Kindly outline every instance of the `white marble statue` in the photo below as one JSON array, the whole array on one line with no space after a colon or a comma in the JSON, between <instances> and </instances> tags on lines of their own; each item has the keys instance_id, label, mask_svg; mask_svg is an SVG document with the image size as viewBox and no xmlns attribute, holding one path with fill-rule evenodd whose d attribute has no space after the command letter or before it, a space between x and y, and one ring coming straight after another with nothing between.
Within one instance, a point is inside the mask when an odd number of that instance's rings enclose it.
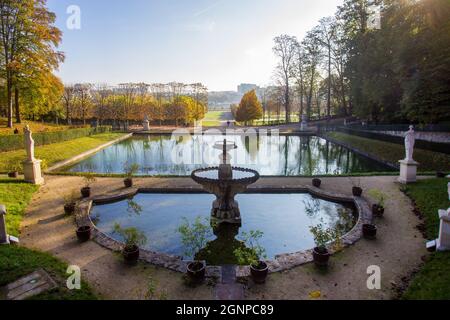
<instances>
[{"instance_id":1,"label":"white marble statue","mask_svg":"<svg viewBox=\"0 0 450 320\"><path fill-rule=\"evenodd\" d=\"M31 162L35 160L34 151L34 141L32 137L32 133L28 125L24 127L24 138L25 148L27 155L27 160Z\"/></svg>"},{"instance_id":2,"label":"white marble statue","mask_svg":"<svg viewBox=\"0 0 450 320\"><path fill-rule=\"evenodd\" d=\"M308 116L307 114L303 114L302 117L301 125L301 129L299 130L303 131L307 131L308 129Z\"/></svg>"},{"instance_id":3,"label":"white marble statue","mask_svg":"<svg viewBox=\"0 0 450 320\"><path fill-rule=\"evenodd\" d=\"M150 125L148 116L146 115L143 122L143 130L146 131L150 131Z\"/></svg>"},{"instance_id":4,"label":"white marble statue","mask_svg":"<svg viewBox=\"0 0 450 320\"><path fill-rule=\"evenodd\" d=\"M405 160L408 161L413 161L413 156L415 141L415 136L414 127L412 126L410 126L410 128L408 132L406 133L405 138L405 142L406 156Z\"/></svg>"}]
</instances>

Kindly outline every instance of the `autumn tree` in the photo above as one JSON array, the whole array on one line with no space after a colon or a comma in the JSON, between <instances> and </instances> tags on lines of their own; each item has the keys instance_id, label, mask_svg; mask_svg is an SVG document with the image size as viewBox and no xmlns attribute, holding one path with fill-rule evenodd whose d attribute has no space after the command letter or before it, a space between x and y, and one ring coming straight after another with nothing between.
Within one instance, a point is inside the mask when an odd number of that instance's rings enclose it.
<instances>
[{"instance_id":1,"label":"autumn tree","mask_svg":"<svg viewBox=\"0 0 450 320\"><path fill-rule=\"evenodd\" d=\"M243 96L236 112L236 120L239 122L243 122L247 123L250 121L260 119L263 115L263 111L262 106L256 95L256 90L251 90Z\"/></svg>"},{"instance_id":2,"label":"autumn tree","mask_svg":"<svg viewBox=\"0 0 450 320\"><path fill-rule=\"evenodd\" d=\"M78 117L83 121L83 125L86 125L87 118L91 115L89 111L92 111L92 96L91 94L92 84L86 83L81 84L77 84L74 86L75 92L75 104L77 112Z\"/></svg>"},{"instance_id":3,"label":"autumn tree","mask_svg":"<svg viewBox=\"0 0 450 320\"><path fill-rule=\"evenodd\" d=\"M48 11L45 0L0 0L0 47L1 51L0 66L1 77L5 80L7 112L8 118L7 127L13 128L13 91L15 96L16 120L20 122L20 111L19 100L21 87L26 86L27 81L39 81L40 85L49 84L53 81L43 81L44 75L50 73L58 67L59 63L63 61L64 55L56 50L61 40L61 31L54 26L56 16ZM33 79L29 78L33 74ZM48 74L47 78L51 78Z\"/></svg>"}]
</instances>

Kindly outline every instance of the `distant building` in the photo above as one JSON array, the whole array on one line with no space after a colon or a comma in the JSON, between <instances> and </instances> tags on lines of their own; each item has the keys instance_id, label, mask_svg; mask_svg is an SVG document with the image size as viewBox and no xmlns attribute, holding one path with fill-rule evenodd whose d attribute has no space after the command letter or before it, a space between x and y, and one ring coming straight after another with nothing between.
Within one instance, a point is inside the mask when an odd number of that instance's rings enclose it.
<instances>
[{"instance_id":1,"label":"distant building","mask_svg":"<svg viewBox=\"0 0 450 320\"><path fill-rule=\"evenodd\" d=\"M255 84L241 83L243 84L238 85L237 92L243 95L250 91L255 89L257 90L260 88Z\"/></svg>"}]
</instances>

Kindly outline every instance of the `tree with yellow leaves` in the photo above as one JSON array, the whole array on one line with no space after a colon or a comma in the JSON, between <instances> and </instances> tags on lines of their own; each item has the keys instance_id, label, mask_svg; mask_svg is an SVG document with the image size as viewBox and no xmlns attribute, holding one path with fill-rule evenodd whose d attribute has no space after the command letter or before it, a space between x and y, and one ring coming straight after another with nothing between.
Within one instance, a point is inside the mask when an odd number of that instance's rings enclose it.
<instances>
[{"instance_id":1,"label":"tree with yellow leaves","mask_svg":"<svg viewBox=\"0 0 450 320\"><path fill-rule=\"evenodd\" d=\"M256 95L256 91L252 90L245 94L242 99L236 111L236 121L241 122L245 122L246 125L250 121L260 119L263 114L263 109L261 104Z\"/></svg>"},{"instance_id":2,"label":"tree with yellow leaves","mask_svg":"<svg viewBox=\"0 0 450 320\"><path fill-rule=\"evenodd\" d=\"M28 90L32 81L37 81L40 86L46 85L50 86L57 79L52 76L52 73L64 59L64 55L55 49L61 41L62 33L54 24L56 19L55 14L48 11L45 0L0 0L0 78L5 81L8 122L8 127L13 128L13 101L15 97L16 119L20 123L19 95L21 91Z\"/></svg>"}]
</instances>

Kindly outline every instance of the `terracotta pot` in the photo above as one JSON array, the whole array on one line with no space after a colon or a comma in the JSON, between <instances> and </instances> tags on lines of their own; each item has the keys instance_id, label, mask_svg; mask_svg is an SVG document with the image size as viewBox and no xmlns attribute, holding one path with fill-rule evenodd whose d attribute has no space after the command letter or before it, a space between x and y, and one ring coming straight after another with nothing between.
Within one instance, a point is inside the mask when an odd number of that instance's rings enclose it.
<instances>
[{"instance_id":1,"label":"terracotta pot","mask_svg":"<svg viewBox=\"0 0 450 320\"><path fill-rule=\"evenodd\" d=\"M64 205L64 210L65 214L70 215L72 215L75 211L76 203L69 203Z\"/></svg>"},{"instance_id":2,"label":"terracotta pot","mask_svg":"<svg viewBox=\"0 0 450 320\"><path fill-rule=\"evenodd\" d=\"M252 278L255 283L260 284L261 284L265 283L268 273L268 266L265 262L261 261L260 261L258 265L256 266L251 265L250 268Z\"/></svg>"},{"instance_id":3,"label":"terracotta pot","mask_svg":"<svg viewBox=\"0 0 450 320\"><path fill-rule=\"evenodd\" d=\"M202 281L205 277L206 271L206 267L205 263L201 262L192 262L187 265L187 274L189 278L193 281L197 282Z\"/></svg>"},{"instance_id":4,"label":"terracotta pot","mask_svg":"<svg viewBox=\"0 0 450 320\"><path fill-rule=\"evenodd\" d=\"M436 177L439 178L444 178L446 177L446 173L439 171L437 172L436 173Z\"/></svg>"},{"instance_id":5,"label":"terracotta pot","mask_svg":"<svg viewBox=\"0 0 450 320\"><path fill-rule=\"evenodd\" d=\"M16 171L12 172L9 172L8 175L9 178L18 178L19 173Z\"/></svg>"},{"instance_id":6,"label":"terracotta pot","mask_svg":"<svg viewBox=\"0 0 450 320\"><path fill-rule=\"evenodd\" d=\"M91 234L91 227L89 226L82 226L78 228L76 232L78 240L81 242L85 242L89 240L90 240Z\"/></svg>"},{"instance_id":7,"label":"terracotta pot","mask_svg":"<svg viewBox=\"0 0 450 320\"><path fill-rule=\"evenodd\" d=\"M122 250L122 254L125 262L128 264L132 265L136 264L139 258L140 254L140 250L138 246L134 245L135 246L126 247Z\"/></svg>"},{"instance_id":8,"label":"terracotta pot","mask_svg":"<svg viewBox=\"0 0 450 320\"><path fill-rule=\"evenodd\" d=\"M133 182L132 178L128 178L124 179L124 184L126 188L131 188L133 186Z\"/></svg>"},{"instance_id":9,"label":"terracotta pot","mask_svg":"<svg viewBox=\"0 0 450 320\"><path fill-rule=\"evenodd\" d=\"M385 209L384 207L377 204L374 204L372 207L372 212L374 216L378 217L382 217L384 214Z\"/></svg>"},{"instance_id":10,"label":"terracotta pot","mask_svg":"<svg viewBox=\"0 0 450 320\"><path fill-rule=\"evenodd\" d=\"M353 195L357 197L361 197L361 196L363 192L362 188L358 187L353 187L352 190Z\"/></svg>"},{"instance_id":11,"label":"terracotta pot","mask_svg":"<svg viewBox=\"0 0 450 320\"><path fill-rule=\"evenodd\" d=\"M377 232L377 228L375 225L369 224L364 224L363 227L363 235L366 239L370 239L371 240L376 239Z\"/></svg>"},{"instance_id":12,"label":"terracotta pot","mask_svg":"<svg viewBox=\"0 0 450 320\"><path fill-rule=\"evenodd\" d=\"M320 188L321 184L321 180L317 178L316 178L312 180L312 185L317 188Z\"/></svg>"},{"instance_id":13,"label":"terracotta pot","mask_svg":"<svg viewBox=\"0 0 450 320\"><path fill-rule=\"evenodd\" d=\"M327 249L325 248L321 248L317 247L313 249L313 256L314 262L317 267L327 267L330 256L330 255Z\"/></svg>"},{"instance_id":14,"label":"terracotta pot","mask_svg":"<svg viewBox=\"0 0 450 320\"><path fill-rule=\"evenodd\" d=\"M87 198L90 197L91 192L91 188L89 187L85 187L81 189L81 194L83 198Z\"/></svg>"}]
</instances>

